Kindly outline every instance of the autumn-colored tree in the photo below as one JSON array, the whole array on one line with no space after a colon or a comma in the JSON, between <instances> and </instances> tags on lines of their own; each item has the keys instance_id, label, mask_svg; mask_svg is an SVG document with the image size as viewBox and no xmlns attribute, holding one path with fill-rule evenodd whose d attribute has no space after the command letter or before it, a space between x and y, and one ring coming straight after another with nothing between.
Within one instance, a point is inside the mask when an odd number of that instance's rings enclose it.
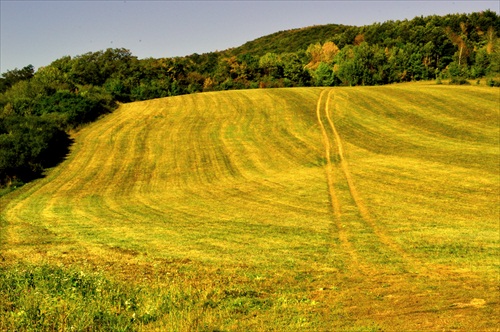
<instances>
[{"instance_id":1,"label":"autumn-colored tree","mask_svg":"<svg viewBox=\"0 0 500 332\"><path fill-rule=\"evenodd\" d=\"M315 43L317 44L311 44L307 49L306 53L309 57L310 58L310 62L306 65L306 68L311 69L313 70L317 68L317 67L321 61L321 59L322 47L320 43Z\"/></svg>"},{"instance_id":2,"label":"autumn-colored tree","mask_svg":"<svg viewBox=\"0 0 500 332\"><path fill-rule=\"evenodd\" d=\"M464 22L460 22L460 26L461 30L459 34L458 34L453 31L449 27L445 30L448 37L454 45L458 47L458 55L457 53L458 61L458 66L462 66L469 55L471 49L468 47L467 28L466 24Z\"/></svg>"},{"instance_id":3,"label":"autumn-colored tree","mask_svg":"<svg viewBox=\"0 0 500 332\"><path fill-rule=\"evenodd\" d=\"M338 53L340 51L336 44L330 41L326 42L322 45L320 43L312 44L309 46L306 53L310 56L310 62L306 65L306 69L315 70L318 68L319 64L323 62L323 63L332 64L335 57Z\"/></svg>"},{"instance_id":4,"label":"autumn-colored tree","mask_svg":"<svg viewBox=\"0 0 500 332\"><path fill-rule=\"evenodd\" d=\"M354 39L353 44L356 46L361 45L365 40L365 38L363 34L358 34Z\"/></svg>"},{"instance_id":5,"label":"autumn-colored tree","mask_svg":"<svg viewBox=\"0 0 500 332\"><path fill-rule=\"evenodd\" d=\"M215 83L213 79L209 77L208 77L204 80L203 87L203 91L212 91L214 89Z\"/></svg>"},{"instance_id":6,"label":"autumn-colored tree","mask_svg":"<svg viewBox=\"0 0 500 332\"><path fill-rule=\"evenodd\" d=\"M486 50L488 54L492 54L494 50L494 46L496 38L496 34L494 29L491 25L488 29L486 34L487 42Z\"/></svg>"},{"instance_id":7,"label":"autumn-colored tree","mask_svg":"<svg viewBox=\"0 0 500 332\"><path fill-rule=\"evenodd\" d=\"M321 61L326 63L330 63L333 62L334 57L338 54L339 50L339 49L335 43L331 42L327 42L323 44L321 51Z\"/></svg>"}]
</instances>

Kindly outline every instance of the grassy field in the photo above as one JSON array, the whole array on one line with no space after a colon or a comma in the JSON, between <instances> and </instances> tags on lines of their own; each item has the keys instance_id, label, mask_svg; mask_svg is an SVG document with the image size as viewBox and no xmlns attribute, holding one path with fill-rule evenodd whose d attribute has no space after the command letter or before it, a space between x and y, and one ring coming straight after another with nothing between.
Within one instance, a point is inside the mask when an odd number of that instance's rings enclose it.
<instances>
[{"instance_id":1,"label":"grassy field","mask_svg":"<svg viewBox=\"0 0 500 332\"><path fill-rule=\"evenodd\" d=\"M121 105L118 110L75 134L75 143L66 161L39 180L0 198L0 330L71 330L266 331L322 331L499 330L498 254L500 173L499 90L482 86L451 86L420 83L377 87L268 89L195 94Z\"/></svg>"}]
</instances>

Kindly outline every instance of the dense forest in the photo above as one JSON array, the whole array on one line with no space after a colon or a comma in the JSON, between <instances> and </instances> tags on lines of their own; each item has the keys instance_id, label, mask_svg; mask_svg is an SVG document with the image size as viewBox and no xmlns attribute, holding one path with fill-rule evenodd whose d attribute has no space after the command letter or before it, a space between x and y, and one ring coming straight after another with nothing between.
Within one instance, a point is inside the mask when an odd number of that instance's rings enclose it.
<instances>
[{"instance_id":1,"label":"dense forest","mask_svg":"<svg viewBox=\"0 0 500 332\"><path fill-rule=\"evenodd\" d=\"M487 78L487 85L500 86L500 39L496 36L500 28L500 18L495 12L485 11L480 13L417 17L411 20L391 21L358 27L332 24L278 32L225 51L171 58L139 59L126 49L109 49L73 57L65 56L35 71L32 65L2 73L0 80L0 186L12 187L42 175L44 170L62 160L67 152L71 141L68 132L113 110L118 103L207 91L235 89L304 86L336 86L377 85L420 80L437 80L448 79L450 83L465 84L472 79Z\"/></svg>"}]
</instances>

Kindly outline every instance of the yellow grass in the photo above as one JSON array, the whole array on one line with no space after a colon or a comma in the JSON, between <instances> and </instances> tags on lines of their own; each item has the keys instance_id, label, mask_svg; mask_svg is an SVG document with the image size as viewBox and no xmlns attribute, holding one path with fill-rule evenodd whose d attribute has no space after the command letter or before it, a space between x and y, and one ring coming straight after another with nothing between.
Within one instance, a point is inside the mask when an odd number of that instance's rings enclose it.
<instances>
[{"instance_id":1,"label":"yellow grass","mask_svg":"<svg viewBox=\"0 0 500 332\"><path fill-rule=\"evenodd\" d=\"M16 262L59 265L102 271L112 279L158 288L158 292L178 292L189 288L194 307L167 312L153 323L140 325L139 329L206 330L496 330L498 309L499 159L499 90L485 87L409 84L366 88L304 88L217 92L175 97L121 105L118 110L77 133L70 157L43 178L1 199L3 266Z\"/></svg>"}]
</instances>

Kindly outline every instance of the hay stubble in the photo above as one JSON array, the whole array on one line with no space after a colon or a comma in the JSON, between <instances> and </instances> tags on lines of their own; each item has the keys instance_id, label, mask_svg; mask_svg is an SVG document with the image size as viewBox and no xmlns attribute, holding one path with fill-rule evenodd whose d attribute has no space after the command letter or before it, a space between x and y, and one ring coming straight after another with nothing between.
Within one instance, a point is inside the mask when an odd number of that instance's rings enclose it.
<instances>
[{"instance_id":1,"label":"hay stubble","mask_svg":"<svg viewBox=\"0 0 500 332\"><path fill-rule=\"evenodd\" d=\"M7 261L48 262L103 269L118 279L154 285L171 273L183 273L182 287L204 288L206 300L215 293L223 304L228 294L257 294L268 303L249 312L221 309L221 305L179 313L177 322L170 313L151 326L185 330L207 325L213 328L261 330L287 328L298 330L365 329L494 329L497 322L490 314L499 308L495 288L495 261L498 209L498 111L495 91L476 87L427 86L418 84L385 87L316 89L312 88L234 91L190 95L126 104L111 114L77 133L70 158L42 179L2 199L2 216L7 223L1 252ZM139 270L144 271L144 281L136 279Z\"/></svg>"}]
</instances>

